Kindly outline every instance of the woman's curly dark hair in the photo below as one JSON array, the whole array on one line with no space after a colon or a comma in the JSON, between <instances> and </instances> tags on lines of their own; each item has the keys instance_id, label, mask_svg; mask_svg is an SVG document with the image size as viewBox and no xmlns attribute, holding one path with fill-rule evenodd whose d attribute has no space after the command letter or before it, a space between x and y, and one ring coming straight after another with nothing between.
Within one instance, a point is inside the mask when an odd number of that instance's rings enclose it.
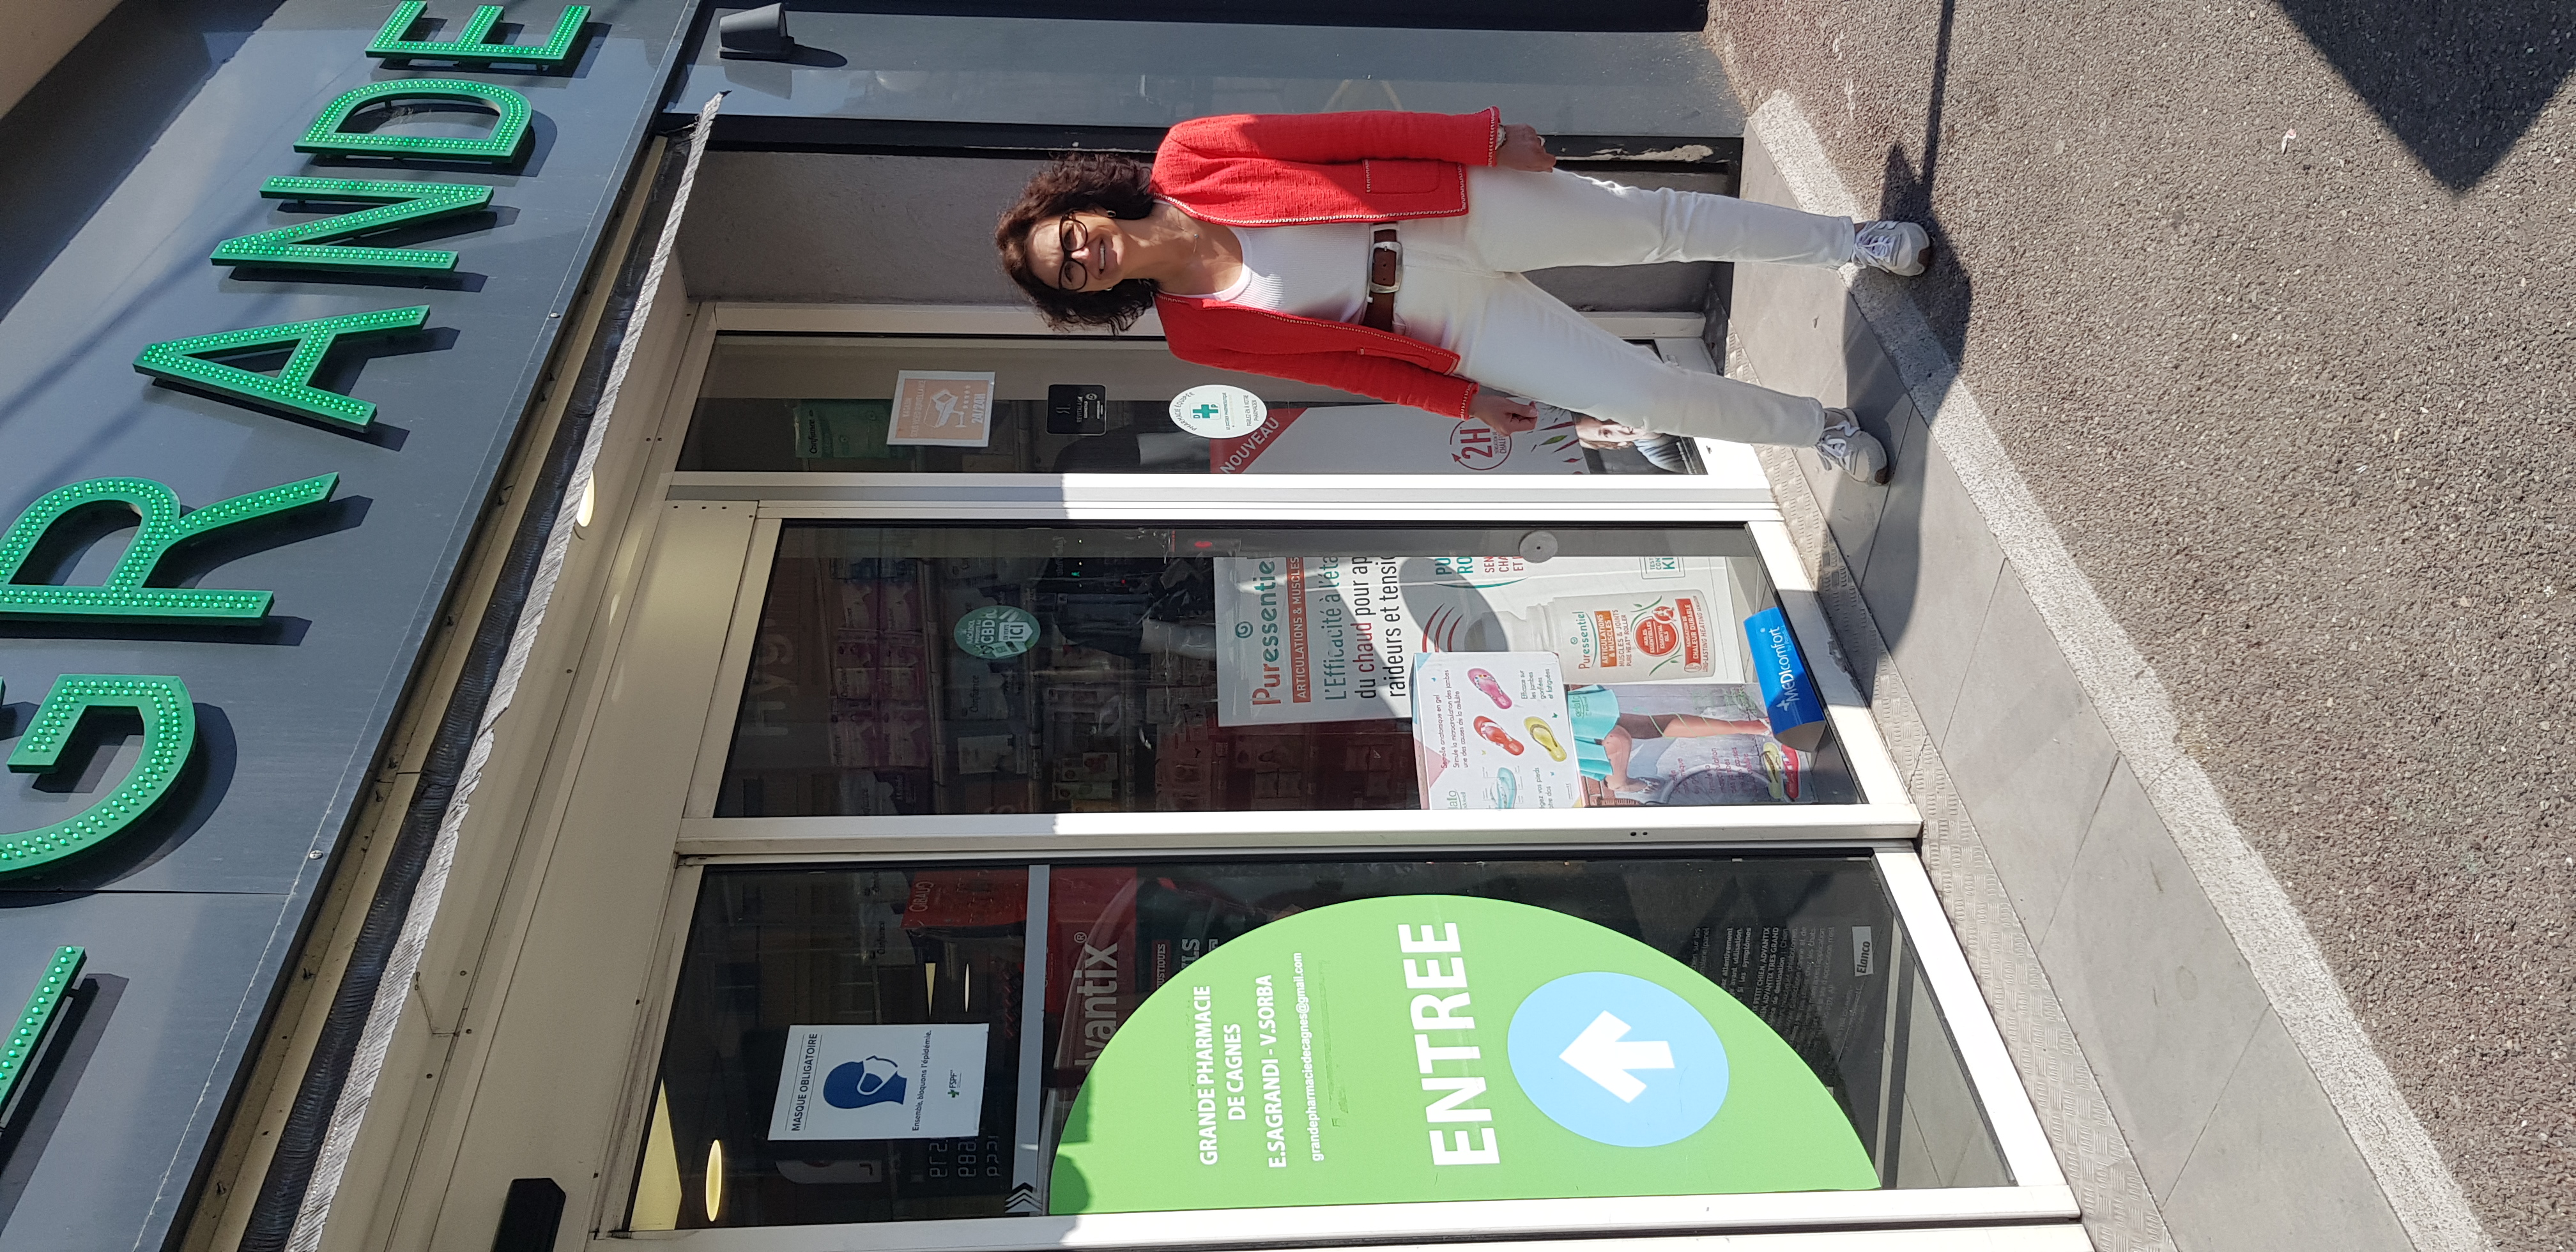
<instances>
[{"instance_id":1,"label":"woman's curly dark hair","mask_svg":"<svg viewBox=\"0 0 2576 1252\"><path fill-rule=\"evenodd\" d=\"M1101 153L1062 154L1034 176L997 225L995 239L1005 273L1031 298L1043 318L1053 327L1094 326L1124 331L1153 306L1157 285L1149 280L1129 279L1097 292L1065 292L1033 272L1026 244L1031 228L1076 212L1097 211L1119 219L1138 220L1151 214L1155 201L1149 187L1150 165L1130 157Z\"/></svg>"}]
</instances>

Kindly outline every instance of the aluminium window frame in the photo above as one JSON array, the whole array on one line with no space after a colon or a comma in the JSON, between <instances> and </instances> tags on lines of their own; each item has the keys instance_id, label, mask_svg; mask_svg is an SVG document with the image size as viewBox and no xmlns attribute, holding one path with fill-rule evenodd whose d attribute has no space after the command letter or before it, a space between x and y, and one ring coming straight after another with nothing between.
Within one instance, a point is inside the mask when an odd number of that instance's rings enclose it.
<instances>
[{"instance_id":1,"label":"aluminium window frame","mask_svg":"<svg viewBox=\"0 0 2576 1252\"><path fill-rule=\"evenodd\" d=\"M1400 475L1204 479L1160 475L664 473L665 509L688 502L753 513L750 543L738 570L701 570L709 587L732 575L733 603L682 818L649 992L599 1193L593 1243L685 1237L703 1251L1009 1252L1057 1248L1266 1246L1622 1236L1622 1249L1660 1235L1841 1227L1938 1247L1964 1226L1972 1239L2011 1230L2041 1248L2072 1227L2078 1208L1912 842L1922 827L1858 687L1836 662L1824 613L1777 509L1747 448L1701 440L1711 477L1620 478L1614 498L1597 478L1470 479ZM1577 1200L1437 1202L646 1232L625 1231L664 1039L703 870L710 865L1007 862L1057 864L1116 858L1438 855L1561 853L1611 858L1649 848L1655 853L1838 852L1870 855L2014 1184L1990 1187ZM716 818L713 814L780 532L789 521L833 520L934 527L962 517L1044 524L1310 524L1314 522L1737 525L1747 529L1781 606L1814 662L1814 676L1864 799L1860 804L1447 814L1412 810L1230 812L1217 832L1203 812L902 817ZM704 304L679 376L693 392L722 333L1034 339L1035 319L1025 308L733 305ZM1694 317L1605 314L1595 318L1689 368L1717 372ZM684 428L695 396L674 394L674 416Z\"/></svg>"}]
</instances>

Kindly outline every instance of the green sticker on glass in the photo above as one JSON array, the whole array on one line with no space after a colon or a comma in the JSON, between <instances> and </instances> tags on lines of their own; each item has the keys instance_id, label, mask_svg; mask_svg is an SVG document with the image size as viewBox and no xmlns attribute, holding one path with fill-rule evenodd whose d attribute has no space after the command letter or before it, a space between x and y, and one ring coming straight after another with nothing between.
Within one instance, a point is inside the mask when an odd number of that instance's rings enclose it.
<instances>
[{"instance_id":1,"label":"green sticker on glass","mask_svg":"<svg viewBox=\"0 0 2576 1252\"><path fill-rule=\"evenodd\" d=\"M1033 647L1041 631L1039 620L1026 611L1013 606L989 605L971 610L962 616L951 634L957 646L970 655L990 660L1005 659L1023 654Z\"/></svg>"},{"instance_id":2,"label":"green sticker on glass","mask_svg":"<svg viewBox=\"0 0 2576 1252\"><path fill-rule=\"evenodd\" d=\"M890 400L800 400L793 407L795 448L798 459L884 459L891 455L887 441L891 408Z\"/></svg>"},{"instance_id":3,"label":"green sticker on glass","mask_svg":"<svg viewBox=\"0 0 2576 1252\"><path fill-rule=\"evenodd\" d=\"M1068 1116L1051 1180L1053 1214L1378 1203L1871 1189L1879 1185L1871 1160L1833 1096L1784 1040L1722 988L1651 947L1601 926L1543 908L1467 896L1407 896L1341 903L1282 919L1212 951L1149 997L1102 1051Z\"/></svg>"}]
</instances>

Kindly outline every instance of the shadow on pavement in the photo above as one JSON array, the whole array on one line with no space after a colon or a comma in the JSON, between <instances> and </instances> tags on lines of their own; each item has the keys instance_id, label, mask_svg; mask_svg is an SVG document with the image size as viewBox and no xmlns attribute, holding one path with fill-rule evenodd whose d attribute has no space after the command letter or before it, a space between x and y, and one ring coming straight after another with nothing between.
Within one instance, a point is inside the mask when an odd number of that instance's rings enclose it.
<instances>
[{"instance_id":1,"label":"shadow on pavement","mask_svg":"<svg viewBox=\"0 0 2576 1252\"><path fill-rule=\"evenodd\" d=\"M1934 209L1933 200L1942 144L1944 116L1957 0L1943 0L1938 23L1920 161L1913 159L1900 142L1887 149L1878 216L1883 219L1911 221L1925 226L1935 251L1926 273L1907 282L1907 293L1933 327L1940 344L1954 364L1964 364L1965 338L1973 285Z\"/></svg>"},{"instance_id":2,"label":"shadow on pavement","mask_svg":"<svg viewBox=\"0 0 2576 1252\"><path fill-rule=\"evenodd\" d=\"M2278 0L2283 11L2427 171L2456 193L2467 191L2487 175L2538 117L2576 66L2576 11L2564 0Z\"/></svg>"}]
</instances>

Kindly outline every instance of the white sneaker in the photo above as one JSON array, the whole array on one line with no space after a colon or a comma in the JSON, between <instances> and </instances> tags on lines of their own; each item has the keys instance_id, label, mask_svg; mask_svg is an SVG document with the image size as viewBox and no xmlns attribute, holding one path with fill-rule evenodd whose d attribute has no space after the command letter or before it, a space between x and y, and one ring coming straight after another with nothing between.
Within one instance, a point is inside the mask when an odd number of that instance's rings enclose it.
<instances>
[{"instance_id":1,"label":"white sneaker","mask_svg":"<svg viewBox=\"0 0 2576 1252\"><path fill-rule=\"evenodd\" d=\"M1888 221L1870 221L1855 225L1860 264L1900 276L1916 276L1925 272L1925 258L1931 248L1928 233L1920 226L1911 222Z\"/></svg>"},{"instance_id":2,"label":"white sneaker","mask_svg":"<svg viewBox=\"0 0 2576 1252\"><path fill-rule=\"evenodd\" d=\"M1889 481L1890 469L1885 447L1876 437L1860 427L1854 414L1848 409L1826 408L1827 423L1823 435L1814 446L1818 454L1826 464L1863 483L1882 485Z\"/></svg>"}]
</instances>

